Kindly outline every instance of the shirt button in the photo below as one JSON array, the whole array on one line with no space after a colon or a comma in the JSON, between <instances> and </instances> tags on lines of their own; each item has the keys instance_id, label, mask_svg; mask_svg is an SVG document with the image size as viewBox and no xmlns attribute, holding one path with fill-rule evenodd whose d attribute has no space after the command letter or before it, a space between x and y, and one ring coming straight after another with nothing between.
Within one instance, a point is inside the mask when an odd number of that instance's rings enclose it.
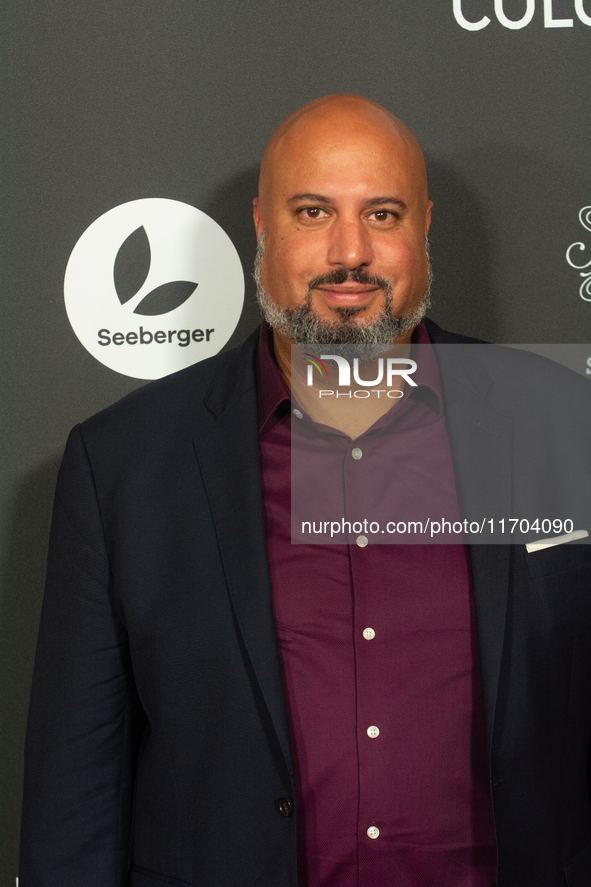
<instances>
[{"instance_id":1,"label":"shirt button","mask_svg":"<svg viewBox=\"0 0 591 887\"><path fill-rule=\"evenodd\" d=\"M294 806L293 802L291 798L287 796L282 796L276 800L276 806L279 812L282 816L287 818L292 816L294 810Z\"/></svg>"},{"instance_id":2,"label":"shirt button","mask_svg":"<svg viewBox=\"0 0 591 887\"><path fill-rule=\"evenodd\" d=\"M380 732L378 727L374 725L373 725L369 727L368 727L366 732L369 737L373 739L378 737Z\"/></svg>"},{"instance_id":3,"label":"shirt button","mask_svg":"<svg viewBox=\"0 0 591 887\"><path fill-rule=\"evenodd\" d=\"M351 452L352 457L356 460L360 460L362 457L362 451L359 447L355 447Z\"/></svg>"},{"instance_id":4,"label":"shirt button","mask_svg":"<svg viewBox=\"0 0 591 887\"><path fill-rule=\"evenodd\" d=\"M299 410L294 408L293 413L296 417L296 418L301 419L303 418L303 413Z\"/></svg>"},{"instance_id":5,"label":"shirt button","mask_svg":"<svg viewBox=\"0 0 591 887\"><path fill-rule=\"evenodd\" d=\"M362 535L361 535L357 537L356 542L357 545L362 548L368 545L368 540L366 536Z\"/></svg>"},{"instance_id":6,"label":"shirt button","mask_svg":"<svg viewBox=\"0 0 591 887\"><path fill-rule=\"evenodd\" d=\"M374 639L375 635L375 631L370 627L367 627L367 628L363 630L363 636L366 640L370 640Z\"/></svg>"},{"instance_id":7,"label":"shirt button","mask_svg":"<svg viewBox=\"0 0 591 887\"><path fill-rule=\"evenodd\" d=\"M367 834L369 838L374 839L378 837L380 833L379 829L375 826L370 826L367 830Z\"/></svg>"}]
</instances>

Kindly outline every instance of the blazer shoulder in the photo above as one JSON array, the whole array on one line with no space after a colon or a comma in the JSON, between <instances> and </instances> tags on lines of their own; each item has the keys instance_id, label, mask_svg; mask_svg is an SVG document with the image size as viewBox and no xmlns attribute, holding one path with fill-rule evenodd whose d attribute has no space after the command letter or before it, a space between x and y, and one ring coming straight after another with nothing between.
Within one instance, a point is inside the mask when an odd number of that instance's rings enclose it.
<instances>
[{"instance_id":1,"label":"blazer shoulder","mask_svg":"<svg viewBox=\"0 0 591 887\"><path fill-rule=\"evenodd\" d=\"M430 337L431 341L435 344L489 344L483 340L454 333L448 331L443 329L437 324L429 318L425 318L424 322Z\"/></svg>"},{"instance_id":2,"label":"blazer shoulder","mask_svg":"<svg viewBox=\"0 0 591 887\"><path fill-rule=\"evenodd\" d=\"M466 363L472 367L477 363L490 374L493 379L497 379L504 384L511 381L515 383L531 384L536 380L550 392L555 384L561 388L566 385L578 392L588 395L591 393L588 380L579 373L552 358L527 349L527 345L495 344L483 340L454 333L444 330L431 320L426 317L425 324L433 345L452 345L461 344L487 346L476 349L450 350L457 362ZM445 349L441 349L438 354L445 354Z\"/></svg>"}]
</instances>

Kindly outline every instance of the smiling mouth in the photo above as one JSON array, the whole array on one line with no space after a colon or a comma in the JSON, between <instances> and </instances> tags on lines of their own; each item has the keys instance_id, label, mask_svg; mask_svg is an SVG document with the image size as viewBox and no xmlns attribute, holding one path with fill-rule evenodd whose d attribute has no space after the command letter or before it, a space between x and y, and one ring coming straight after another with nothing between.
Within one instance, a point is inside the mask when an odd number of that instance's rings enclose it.
<instances>
[{"instance_id":1,"label":"smiling mouth","mask_svg":"<svg viewBox=\"0 0 591 887\"><path fill-rule=\"evenodd\" d=\"M326 305L340 314L343 319L360 313L371 303L376 292L381 290L386 296L392 290L388 281L375 275L370 274L361 267L350 271L341 267L327 274L312 279L308 286L307 297L311 298L312 291L317 290L322 294L322 298Z\"/></svg>"},{"instance_id":2,"label":"smiling mouth","mask_svg":"<svg viewBox=\"0 0 591 887\"><path fill-rule=\"evenodd\" d=\"M362 268L358 268L351 271L343 268L339 268L325 275L315 277L309 283L307 292L309 296L313 290L319 290L329 307L362 309L371 301L374 294L379 290L387 293L391 291L390 284L386 279L370 274Z\"/></svg>"},{"instance_id":3,"label":"smiling mouth","mask_svg":"<svg viewBox=\"0 0 591 887\"><path fill-rule=\"evenodd\" d=\"M343 286L325 285L314 288L321 292L326 302L332 307L349 307L361 309L369 303L375 293L383 288L375 285L371 286L365 285L345 285Z\"/></svg>"},{"instance_id":4,"label":"smiling mouth","mask_svg":"<svg viewBox=\"0 0 591 887\"><path fill-rule=\"evenodd\" d=\"M326 307L339 315L343 320L363 313L375 303L376 294L382 293L387 301L392 289L387 281L383 281L383 286L376 282L359 284L360 283L350 283L338 285L330 284L323 284L315 288L319 295L321 301ZM312 300L312 291L308 288L308 298Z\"/></svg>"}]
</instances>

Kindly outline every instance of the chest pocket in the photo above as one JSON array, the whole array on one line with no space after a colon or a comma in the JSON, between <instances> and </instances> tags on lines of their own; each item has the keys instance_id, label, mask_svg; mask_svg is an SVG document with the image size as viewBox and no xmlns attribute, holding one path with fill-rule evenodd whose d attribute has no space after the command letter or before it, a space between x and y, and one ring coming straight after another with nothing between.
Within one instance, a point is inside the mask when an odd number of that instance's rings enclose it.
<instances>
[{"instance_id":1,"label":"chest pocket","mask_svg":"<svg viewBox=\"0 0 591 887\"><path fill-rule=\"evenodd\" d=\"M525 559L530 578L535 579L573 569L583 569L588 571L591 579L591 544L571 543L567 543L532 552L525 551ZM589 590L591 595L591 583Z\"/></svg>"}]
</instances>

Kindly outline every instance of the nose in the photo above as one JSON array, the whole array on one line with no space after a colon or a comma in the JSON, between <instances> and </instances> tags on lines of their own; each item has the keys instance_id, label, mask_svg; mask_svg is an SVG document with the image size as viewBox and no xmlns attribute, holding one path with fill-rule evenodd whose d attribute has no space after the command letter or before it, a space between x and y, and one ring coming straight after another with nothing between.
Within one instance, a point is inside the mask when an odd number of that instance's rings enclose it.
<instances>
[{"instance_id":1,"label":"nose","mask_svg":"<svg viewBox=\"0 0 591 887\"><path fill-rule=\"evenodd\" d=\"M327 260L330 265L337 265L352 270L359 267L370 265L373 259L373 251L370 232L365 228L361 219L357 218L336 218L330 228Z\"/></svg>"}]
</instances>

